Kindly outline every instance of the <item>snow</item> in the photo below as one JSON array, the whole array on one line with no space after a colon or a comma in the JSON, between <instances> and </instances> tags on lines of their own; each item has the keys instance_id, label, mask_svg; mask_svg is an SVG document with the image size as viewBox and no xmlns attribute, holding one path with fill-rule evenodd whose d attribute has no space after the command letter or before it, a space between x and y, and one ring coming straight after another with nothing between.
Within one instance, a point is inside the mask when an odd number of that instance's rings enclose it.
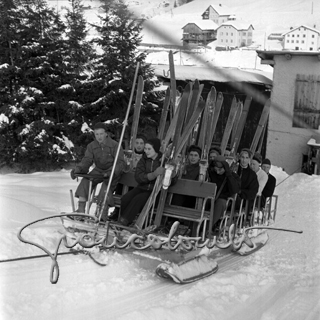
<instances>
[{"instance_id":1,"label":"snow","mask_svg":"<svg viewBox=\"0 0 320 320\"><path fill-rule=\"evenodd\" d=\"M60 276L56 285L49 281L51 259L46 257L37 259L6 262L1 260L44 254L41 250L18 240L17 233L25 225L35 220L71 211L69 190L76 188L77 182L70 179L69 172L65 170L47 173L41 172L30 174L1 174L0 179L1 234L0 251L0 319L78 319L153 319L157 320L234 319L270 320L289 319L297 320L306 319L320 319L320 249L319 245L320 215L320 176L299 173L289 176L280 168L272 167L271 172L277 179L276 193L279 197L278 208L274 226L300 230L304 230L302 234L274 231L268 231L269 240L265 247L247 257L239 257L233 254L231 259L225 261L223 256L217 258L219 269L216 274L202 280L186 285L179 285L157 277L154 272L156 267L160 262L156 256L149 260L149 251L139 252L132 250L113 250L105 253L105 260L109 264L103 268L94 263L84 254L59 256ZM23 237L44 246L53 253L58 240L61 236L62 227L58 217L28 227L22 233ZM64 247L59 251L67 251Z\"/></svg>"}]
</instances>

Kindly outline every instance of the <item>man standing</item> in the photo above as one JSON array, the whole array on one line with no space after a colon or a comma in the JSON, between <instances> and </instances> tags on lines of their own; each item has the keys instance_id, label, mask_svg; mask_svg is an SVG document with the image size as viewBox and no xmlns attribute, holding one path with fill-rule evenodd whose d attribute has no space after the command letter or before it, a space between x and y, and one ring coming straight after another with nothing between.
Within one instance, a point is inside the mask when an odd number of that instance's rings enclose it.
<instances>
[{"instance_id":1,"label":"man standing","mask_svg":"<svg viewBox=\"0 0 320 320\"><path fill-rule=\"evenodd\" d=\"M88 173L91 175L96 175L98 179L94 179L92 187L93 188L99 183L103 182L99 193L98 200L101 204L104 199L109 179L110 176L119 144L108 136L106 125L101 122L99 122L94 125L94 132L95 140L88 144L85 154L80 164L77 165L75 169L72 170L70 174L72 179L76 179L76 174L87 174L90 168L94 163L95 167ZM83 178L78 186L75 195L79 199L77 213L85 213L86 202L89 197L89 181L87 178ZM125 165L123 151L121 147L118 158L108 196L108 200L109 204L112 204L112 192L116 186L120 178Z\"/></svg>"}]
</instances>

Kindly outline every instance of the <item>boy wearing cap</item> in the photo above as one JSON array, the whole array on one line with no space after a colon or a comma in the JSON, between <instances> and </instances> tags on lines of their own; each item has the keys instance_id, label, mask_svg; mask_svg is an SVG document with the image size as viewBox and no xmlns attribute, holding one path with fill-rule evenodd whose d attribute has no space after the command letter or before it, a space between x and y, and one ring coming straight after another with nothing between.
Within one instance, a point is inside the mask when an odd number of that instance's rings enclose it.
<instances>
[{"instance_id":1,"label":"boy wearing cap","mask_svg":"<svg viewBox=\"0 0 320 320\"><path fill-rule=\"evenodd\" d=\"M276 186L276 178L270 173L271 165L271 161L268 159L264 159L262 162L261 168L265 171L268 176L268 179L266 184L262 192L261 203L261 207L264 208L265 206L266 198L271 197L272 197L273 194Z\"/></svg>"},{"instance_id":2,"label":"boy wearing cap","mask_svg":"<svg viewBox=\"0 0 320 320\"><path fill-rule=\"evenodd\" d=\"M259 185L257 196L261 196L263 190L267 182L268 178L268 176L265 171L262 170L260 166L262 161L262 157L259 153L255 153L251 161L250 166L252 170L256 173Z\"/></svg>"},{"instance_id":3,"label":"boy wearing cap","mask_svg":"<svg viewBox=\"0 0 320 320\"><path fill-rule=\"evenodd\" d=\"M216 197L214 205L214 210L213 225L220 219L222 215L226 208L227 199L240 191L240 187L241 183L239 176L235 173L231 171L229 165L226 161L225 157L218 155L212 162L211 160L208 169L209 181L217 185L217 190Z\"/></svg>"},{"instance_id":4,"label":"boy wearing cap","mask_svg":"<svg viewBox=\"0 0 320 320\"><path fill-rule=\"evenodd\" d=\"M161 143L159 139L155 138L147 141L144 148L144 153L138 163L135 172L135 178L138 183L138 186L131 190L122 197L121 202L119 222L125 226L133 222L136 216L140 213L148 199L153 189L156 180L158 176L164 174L165 168L161 166L161 161L162 155L160 151Z\"/></svg>"},{"instance_id":5,"label":"boy wearing cap","mask_svg":"<svg viewBox=\"0 0 320 320\"><path fill-rule=\"evenodd\" d=\"M99 122L94 125L94 133L95 139L93 142L89 143L86 149L85 154L82 160L70 174L72 179L76 179L76 174L87 174L90 168L93 164L95 165L94 169L89 172L90 175L97 175L97 179L93 180L92 189L99 183L103 182L98 198L102 202L107 188L108 182L114 162L118 146L118 143L109 137L106 126L103 122ZM85 213L86 200L88 202L89 184L89 180L83 177L74 195L79 199L77 213ZM121 147L120 150L114 172L114 174L108 196L108 201L112 206L112 192L116 186L120 178L125 165L123 151Z\"/></svg>"}]
</instances>

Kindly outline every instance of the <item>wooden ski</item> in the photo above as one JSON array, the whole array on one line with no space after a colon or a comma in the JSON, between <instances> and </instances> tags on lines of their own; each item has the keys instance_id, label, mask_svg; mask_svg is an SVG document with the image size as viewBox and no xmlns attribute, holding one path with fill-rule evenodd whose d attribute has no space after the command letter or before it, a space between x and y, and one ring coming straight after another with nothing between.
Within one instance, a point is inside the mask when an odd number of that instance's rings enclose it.
<instances>
[{"instance_id":1,"label":"wooden ski","mask_svg":"<svg viewBox=\"0 0 320 320\"><path fill-rule=\"evenodd\" d=\"M231 135L230 148L231 146L231 153L232 155L234 151L234 147L236 138L237 129L239 125L241 117L241 115L243 111L243 104L242 102L238 102L238 106L237 111L233 128Z\"/></svg>"},{"instance_id":2,"label":"wooden ski","mask_svg":"<svg viewBox=\"0 0 320 320\"><path fill-rule=\"evenodd\" d=\"M221 149L221 154L224 155L229 139L234 123L238 105L237 102L236 97L234 97L232 101L232 103L228 118L226 126L224 130L224 132L222 140L220 147Z\"/></svg>"},{"instance_id":3,"label":"wooden ski","mask_svg":"<svg viewBox=\"0 0 320 320\"><path fill-rule=\"evenodd\" d=\"M272 100L268 99L265 104L260 118L259 123L254 136L252 143L250 147L250 150L254 153L256 152L258 143L264 128L267 122L270 110L271 105L271 101Z\"/></svg>"},{"instance_id":4,"label":"wooden ski","mask_svg":"<svg viewBox=\"0 0 320 320\"><path fill-rule=\"evenodd\" d=\"M163 139L166 123L168 111L169 111L170 103L170 88L168 87L166 91L165 99L164 100L163 107L160 120L160 124L158 133L158 137L161 141Z\"/></svg>"},{"instance_id":5,"label":"wooden ski","mask_svg":"<svg viewBox=\"0 0 320 320\"><path fill-rule=\"evenodd\" d=\"M142 76L139 76L138 79L137 91L136 96L134 110L133 119L131 128L131 132L129 148L131 150L134 152L136 138L139 124L139 120L141 108L142 99L144 86L144 81Z\"/></svg>"},{"instance_id":6,"label":"wooden ski","mask_svg":"<svg viewBox=\"0 0 320 320\"><path fill-rule=\"evenodd\" d=\"M231 147L232 148L231 152L234 156L237 153L241 138L244 128L246 121L246 120L250 106L252 99L252 97L249 97L247 96L245 101L241 115L235 134L235 138Z\"/></svg>"},{"instance_id":7,"label":"wooden ski","mask_svg":"<svg viewBox=\"0 0 320 320\"><path fill-rule=\"evenodd\" d=\"M170 79L170 86L171 98L171 102L170 115L171 115L170 119L172 119L176 111L176 84L175 71L174 62L173 53L170 49L169 54L169 61Z\"/></svg>"},{"instance_id":8,"label":"wooden ski","mask_svg":"<svg viewBox=\"0 0 320 320\"><path fill-rule=\"evenodd\" d=\"M215 103L215 107L214 109L212 121L210 127L209 129L208 127L208 132L209 136L208 140L212 143L214 135L219 117L220 113L224 98L223 99L223 94L220 92L219 92ZM208 148L210 149L211 145L209 146L208 144Z\"/></svg>"}]
</instances>

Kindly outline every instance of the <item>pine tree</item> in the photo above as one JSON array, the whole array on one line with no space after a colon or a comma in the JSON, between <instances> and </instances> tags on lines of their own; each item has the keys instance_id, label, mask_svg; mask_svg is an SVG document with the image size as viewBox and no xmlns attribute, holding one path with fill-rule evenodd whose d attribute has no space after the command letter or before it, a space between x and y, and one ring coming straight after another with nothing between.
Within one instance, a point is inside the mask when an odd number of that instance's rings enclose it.
<instances>
[{"instance_id":1,"label":"pine tree","mask_svg":"<svg viewBox=\"0 0 320 320\"><path fill-rule=\"evenodd\" d=\"M133 15L122 1L109 1L103 6L104 14L100 16L101 24L95 26L100 36L93 39L93 43L97 46L102 53L98 55L95 62L95 66L90 85L94 90L91 91L92 102L87 101L88 108L93 109L96 114L96 118L91 120L93 121L120 118L120 122L124 117L132 87L132 83L137 63L140 62L140 68L139 72L145 80L144 97L147 99L152 87L150 80L153 76L152 72L149 65L145 63L145 54L138 51L138 47L141 42L141 24ZM143 104L146 105L145 99Z\"/></svg>"}]
</instances>

